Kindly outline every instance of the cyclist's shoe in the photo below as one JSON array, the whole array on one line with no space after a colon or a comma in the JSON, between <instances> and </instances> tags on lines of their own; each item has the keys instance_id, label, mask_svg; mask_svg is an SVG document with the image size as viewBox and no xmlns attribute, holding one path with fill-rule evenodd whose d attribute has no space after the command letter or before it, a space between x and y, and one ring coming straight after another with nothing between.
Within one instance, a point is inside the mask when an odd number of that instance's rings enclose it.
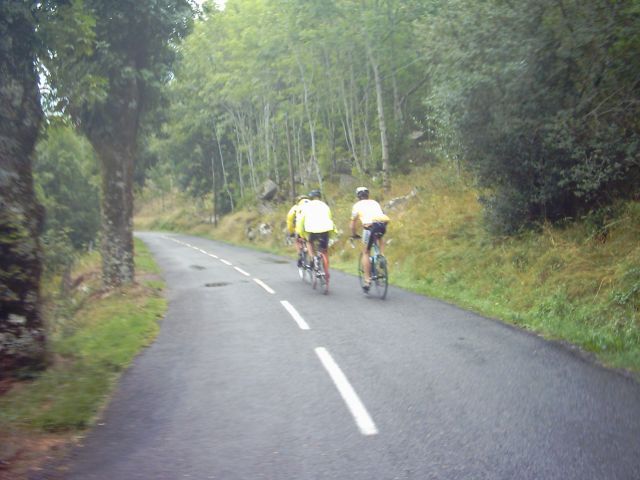
<instances>
[{"instance_id":1,"label":"cyclist's shoe","mask_svg":"<svg viewBox=\"0 0 640 480\"><path fill-rule=\"evenodd\" d=\"M365 283L362 288L364 293L367 295L370 289L370 283Z\"/></svg>"}]
</instances>

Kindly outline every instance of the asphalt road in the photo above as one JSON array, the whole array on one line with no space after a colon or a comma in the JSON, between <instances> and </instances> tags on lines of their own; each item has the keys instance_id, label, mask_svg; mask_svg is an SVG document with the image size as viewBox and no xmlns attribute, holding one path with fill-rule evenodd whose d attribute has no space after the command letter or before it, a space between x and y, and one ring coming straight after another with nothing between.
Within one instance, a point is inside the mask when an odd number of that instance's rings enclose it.
<instances>
[{"instance_id":1,"label":"asphalt road","mask_svg":"<svg viewBox=\"0 0 640 480\"><path fill-rule=\"evenodd\" d=\"M63 478L74 479L488 479L611 479L640 480L640 385L623 376L595 366L562 346L438 301L391 287L385 301L362 296L356 278L333 271L330 295L324 296L299 281L293 260L193 237L146 233L139 235L148 244L162 268L168 285L169 309L156 342L138 357L123 379L101 421L71 456Z\"/></svg>"}]
</instances>

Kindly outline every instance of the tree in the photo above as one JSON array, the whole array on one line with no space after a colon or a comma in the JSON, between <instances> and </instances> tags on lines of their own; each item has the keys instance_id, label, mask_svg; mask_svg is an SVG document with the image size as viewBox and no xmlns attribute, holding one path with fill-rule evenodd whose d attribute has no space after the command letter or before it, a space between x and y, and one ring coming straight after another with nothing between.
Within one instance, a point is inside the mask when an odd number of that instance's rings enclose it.
<instances>
[{"instance_id":1,"label":"tree","mask_svg":"<svg viewBox=\"0 0 640 480\"><path fill-rule=\"evenodd\" d=\"M176 56L176 44L188 31L192 16L191 6L187 0L174 0L162 2L157 0L124 0L117 2L105 0L75 0L64 6L51 9L53 55L47 59L51 82L57 89L56 94L66 102L65 109L92 144L100 161L102 181L102 231L101 242L104 285L112 287L133 281L134 276L132 224L133 200L133 181L140 129L145 115L149 115L159 102L160 86L171 78L170 66ZM83 50L69 49L74 43L76 34L70 26L75 24L90 28L92 34L84 37L89 39Z\"/></svg>"},{"instance_id":2,"label":"tree","mask_svg":"<svg viewBox=\"0 0 640 480\"><path fill-rule=\"evenodd\" d=\"M479 3L466 0L453 0L449 2L434 2L434 15L422 23L424 44L428 45L436 91L427 101L437 113L451 115L451 125L481 186L486 188L485 209L492 226L501 233L510 233L542 221L575 218L590 210L634 195L640 182L640 152L639 103L640 12L637 1L627 0L612 3L604 0L585 2L546 0L533 3L522 0L511 2L494 1Z\"/></svg>"},{"instance_id":3,"label":"tree","mask_svg":"<svg viewBox=\"0 0 640 480\"><path fill-rule=\"evenodd\" d=\"M40 293L39 283L42 269L39 238L43 216L42 207L37 203L33 186L31 159L42 117L35 64L37 45L34 14L37 2L11 1L0 2L0 378L17 370L43 367L45 357L45 336L42 318L39 311Z\"/></svg>"}]
</instances>

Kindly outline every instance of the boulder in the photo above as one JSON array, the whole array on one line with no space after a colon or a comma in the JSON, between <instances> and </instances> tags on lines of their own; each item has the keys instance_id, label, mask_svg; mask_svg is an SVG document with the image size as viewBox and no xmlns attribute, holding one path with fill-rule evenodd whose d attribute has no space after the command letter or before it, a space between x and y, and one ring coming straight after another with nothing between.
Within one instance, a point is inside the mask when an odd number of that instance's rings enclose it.
<instances>
[{"instance_id":1,"label":"boulder","mask_svg":"<svg viewBox=\"0 0 640 480\"><path fill-rule=\"evenodd\" d=\"M417 195L417 188L413 188L407 195L399 197L394 198L389 201L385 204L385 209L391 210L405 203L409 200Z\"/></svg>"},{"instance_id":2,"label":"boulder","mask_svg":"<svg viewBox=\"0 0 640 480\"><path fill-rule=\"evenodd\" d=\"M272 226L266 223L261 223L258 228L259 234L264 237L265 236L270 236L272 232Z\"/></svg>"},{"instance_id":3,"label":"boulder","mask_svg":"<svg viewBox=\"0 0 640 480\"><path fill-rule=\"evenodd\" d=\"M278 186L273 180L267 179L262 185L260 189L260 199L265 201L269 201L273 199L276 195L278 191Z\"/></svg>"}]
</instances>

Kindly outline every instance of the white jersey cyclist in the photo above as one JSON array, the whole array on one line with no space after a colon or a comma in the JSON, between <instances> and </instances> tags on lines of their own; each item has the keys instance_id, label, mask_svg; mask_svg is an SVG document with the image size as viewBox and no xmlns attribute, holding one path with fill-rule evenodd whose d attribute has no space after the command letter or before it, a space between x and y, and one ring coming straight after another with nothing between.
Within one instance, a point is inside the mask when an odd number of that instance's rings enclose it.
<instances>
[{"instance_id":1,"label":"white jersey cyclist","mask_svg":"<svg viewBox=\"0 0 640 480\"><path fill-rule=\"evenodd\" d=\"M384 244L383 237L386 232L386 226L389 221L389 217L385 215L379 203L375 200L369 199L369 190L365 187L357 187L356 192L358 200L352 207L350 228L353 237L355 237L357 221L359 220L363 228L362 241L363 239L363 247L361 259L364 273L364 283L363 288L365 292L368 292L371 279L371 271L370 250L374 241L377 241L382 254L384 250Z\"/></svg>"},{"instance_id":2,"label":"white jersey cyclist","mask_svg":"<svg viewBox=\"0 0 640 480\"><path fill-rule=\"evenodd\" d=\"M352 208L351 218L354 219L359 218L364 228L367 227L376 222L389 222L389 217L385 215L379 203L375 200L366 198L355 203Z\"/></svg>"}]
</instances>

